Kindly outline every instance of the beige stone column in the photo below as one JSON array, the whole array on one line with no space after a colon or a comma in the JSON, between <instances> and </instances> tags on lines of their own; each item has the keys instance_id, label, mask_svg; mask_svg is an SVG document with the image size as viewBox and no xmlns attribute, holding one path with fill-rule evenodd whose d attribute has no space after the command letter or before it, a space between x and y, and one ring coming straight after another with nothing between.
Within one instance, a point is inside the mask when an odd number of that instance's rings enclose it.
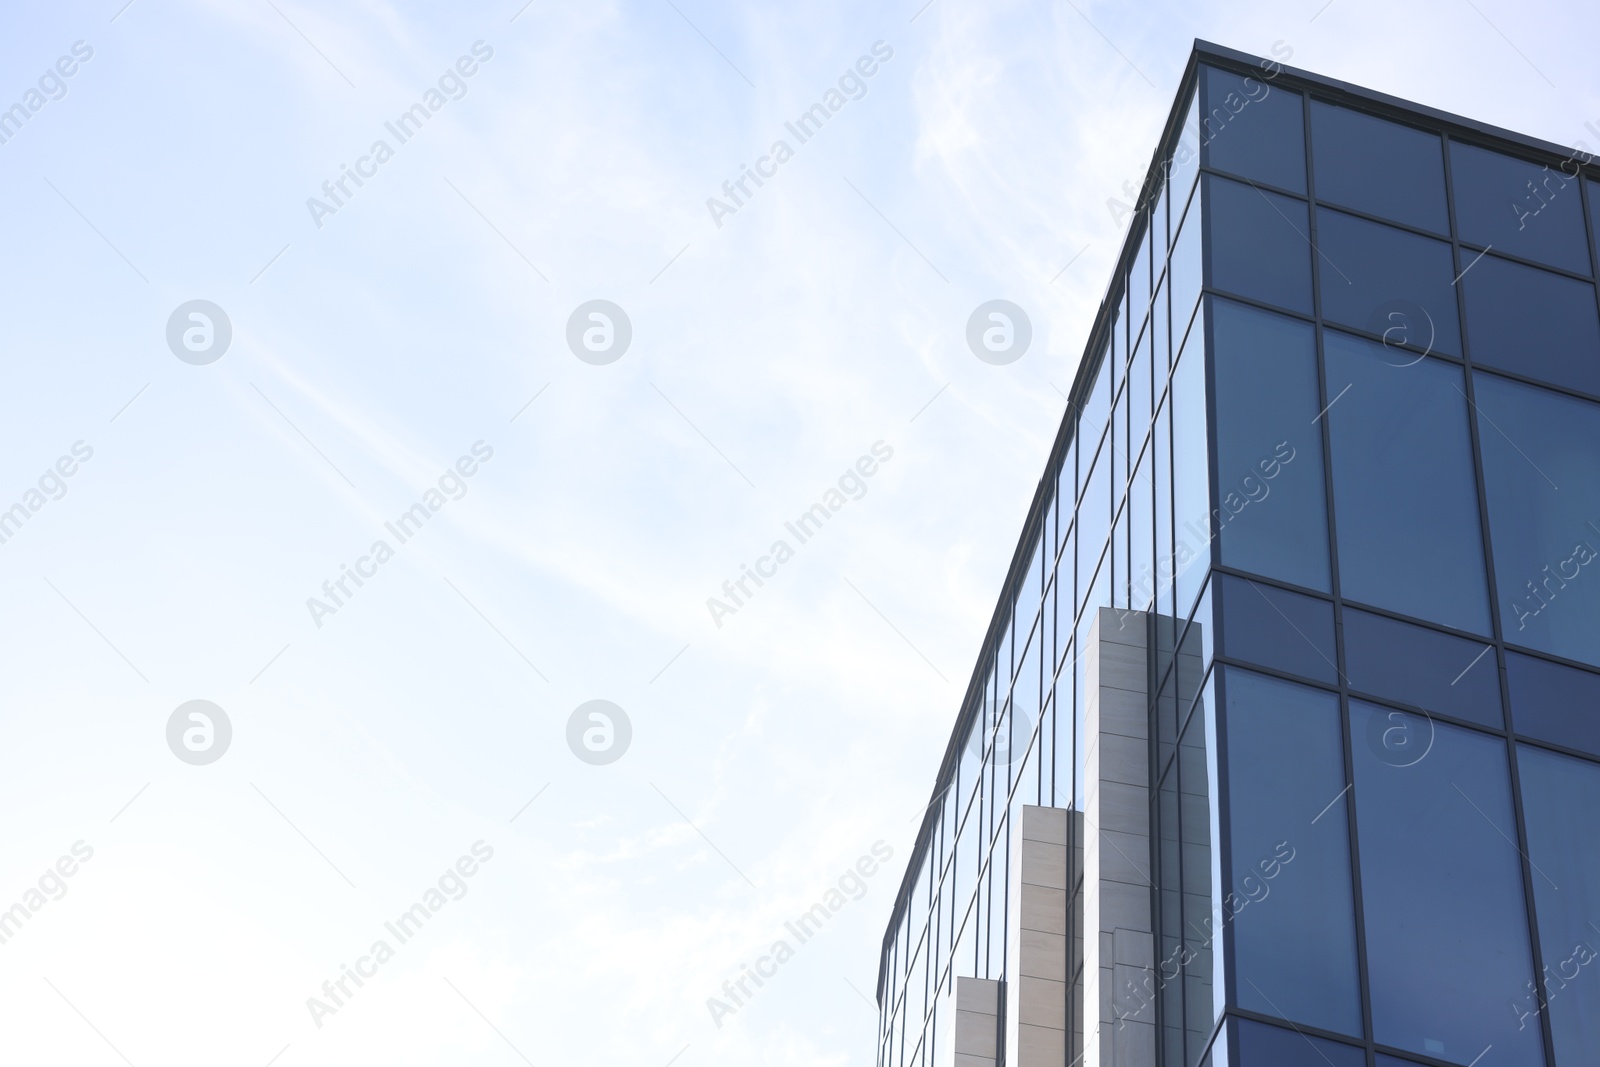
<instances>
[{"instance_id":1,"label":"beige stone column","mask_svg":"<svg viewBox=\"0 0 1600 1067\"><path fill-rule=\"evenodd\" d=\"M1080 773L1084 776L1083 882L1084 960L1082 994L1085 1014L1084 1063L1087 1067L1152 1067L1156 1059L1156 1020L1145 985L1155 963L1150 868L1150 821L1147 614L1101 608L1090 630L1086 650L1084 707L1086 748Z\"/></svg>"},{"instance_id":2,"label":"beige stone column","mask_svg":"<svg viewBox=\"0 0 1600 1067\"><path fill-rule=\"evenodd\" d=\"M1012 831L1006 1003L1006 1058L1008 1067L1065 1067L1069 1058L1068 1012L1069 950L1072 946L1068 900L1074 880L1072 866L1074 855L1071 813L1064 808L1021 806L1019 824Z\"/></svg>"},{"instance_id":3,"label":"beige stone column","mask_svg":"<svg viewBox=\"0 0 1600 1067\"><path fill-rule=\"evenodd\" d=\"M1001 984L997 981L956 976L948 1016L951 1021L948 1040L940 1043L949 1051L937 1057L941 1062L958 1067L998 1067L1000 994Z\"/></svg>"}]
</instances>

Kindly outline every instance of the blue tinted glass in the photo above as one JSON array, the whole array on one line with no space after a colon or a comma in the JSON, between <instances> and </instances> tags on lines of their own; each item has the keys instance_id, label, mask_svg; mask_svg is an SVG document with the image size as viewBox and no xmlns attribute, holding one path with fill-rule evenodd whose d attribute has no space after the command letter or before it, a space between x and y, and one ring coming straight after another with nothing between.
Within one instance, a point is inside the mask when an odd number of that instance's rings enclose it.
<instances>
[{"instance_id":1,"label":"blue tinted glass","mask_svg":"<svg viewBox=\"0 0 1600 1067\"><path fill-rule=\"evenodd\" d=\"M1450 245L1336 211L1318 208L1318 248L1322 254L1320 288L1323 315L1327 320L1359 328L1393 341L1458 356L1461 350L1452 253Z\"/></svg>"},{"instance_id":2,"label":"blue tinted glass","mask_svg":"<svg viewBox=\"0 0 1600 1067\"><path fill-rule=\"evenodd\" d=\"M1208 682L1197 698L1188 730L1182 734L1178 750L1180 850L1183 864L1181 881L1184 943L1190 954L1180 957L1184 1001L1182 1017L1187 1034L1188 1060L1192 1065L1224 1008L1223 952L1216 950L1214 924L1218 920L1227 874L1220 868L1220 855L1212 846L1222 836L1217 807L1217 718L1212 698L1213 688ZM1187 688L1180 678L1180 700L1196 691L1192 682Z\"/></svg>"},{"instance_id":3,"label":"blue tinted glass","mask_svg":"<svg viewBox=\"0 0 1600 1067\"><path fill-rule=\"evenodd\" d=\"M1328 330L1324 335L1331 440L1337 544L1342 590L1344 597L1478 634L1490 632L1480 524L1460 369L1432 358L1401 367L1389 362L1410 354Z\"/></svg>"},{"instance_id":4,"label":"blue tinted glass","mask_svg":"<svg viewBox=\"0 0 1600 1067\"><path fill-rule=\"evenodd\" d=\"M1218 649L1225 655L1333 685L1338 683L1332 603L1245 579L1218 574L1216 581L1221 600L1222 627Z\"/></svg>"},{"instance_id":5,"label":"blue tinted glass","mask_svg":"<svg viewBox=\"0 0 1600 1067\"><path fill-rule=\"evenodd\" d=\"M1110 526L1110 447L1103 443L1090 473L1086 479L1085 494L1077 514L1078 581L1085 585L1095 578L1095 569L1105 545Z\"/></svg>"},{"instance_id":6,"label":"blue tinted glass","mask_svg":"<svg viewBox=\"0 0 1600 1067\"><path fill-rule=\"evenodd\" d=\"M1239 1007L1342 1033L1362 1033L1347 812L1340 798L1346 787L1338 696L1232 668L1224 673L1231 854L1230 895L1222 901L1221 915L1232 940Z\"/></svg>"},{"instance_id":7,"label":"blue tinted glass","mask_svg":"<svg viewBox=\"0 0 1600 1067\"><path fill-rule=\"evenodd\" d=\"M1514 728L1521 735L1600 755L1600 676L1588 672L1515 653L1507 652L1507 678Z\"/></svg>"},{"instance_id":8,"label":"blue tinted glass","mask_svg":"<svg viewBox=\"0 0 1600 1067\"><path fill-rule=\"evenodd\" d=\"M1298 94L1270 86L1264 78L1238 75L1210 67L1202 68L1207 113L1201 120L1201 138L1208 166L1300 193L1306 192L1302 97Z\"/></svg>"},{"instance_id":9,"label":"blue tinted glass","mask_svg":"<svg viewBox=\"0 0 1600 1067\"><path fill-rule=\"evenodd\" d=\"M1307 209L1303 202L1209 175L1203 180L1203 204L1210 217L1210 239L1206 244L1210 282L1213 287L1310 315L1311 311L1311 252Z\"/></svg>"},{"instance_id":10,"label":"blue tinted glass","mask_svg":"<svg viewBox=\"0 0 1600 1067\"><path fill-rule=\"evenodd\" d=\"M1513 643L1600 666L1600 527L1600 450L1600 406L1486 374L1474 374L1475 396L1480 418L1479 434L1504 635Z\"/></svg>"},{"instance_id":11,"label":"blue tinted glass","mask_svg":"<svg viewBox=\"0 0 1600 1067\"><path fill-rule=\"evenodd\" d=\"M1346 675L1351 689L1496 728L1503 728L1497 659L1490 646L1346 607L1343 617Z\"/></svg>"},{"instance_id":12,"label":"blue tinted glass","mask_svg":"<svg viewBox=\"0 0 1600 1067\"><path fill-rule=\"evenodd\" d=\"M1493 1044L1495 1062L1510 1067L1535 1067L1544 1063L1539 1028L1518 1029L1506 1006L1524 993L1533 976L1519 855L1510 794L1506 746L1502 739L1353 700L1350 723L1374 1038L1380 1043L1466 1065Z\"/></svg>"},{"instance_id":13,"label":"blue tinted glass","mask_svg":"<svg viewBox=\"0 0 1600 1067\"><path fill-rule=\"evenodd\" d=\"M1600 322L1593 285L1489 255L1465 260L1466 273L1462 276L1472 360L1476 363L1496 367L1583 391L1600 394Z\"/></svg>"},{"instance_id":14,"label":"blue tinted glass","mask_svg":"<svg viewBox=\"0 0 1600 1067\"><path fill-rule=\"evenodd\" d=\"M1146 379L1141 386L1143 392L1135 397L1132 413L1132 439L1135 449L1150 421L1154 406L1151 397L1159 395L1159 389L1170 366L1170 333L1168 291L1168 278L1164 276L1159 283L1152 307L1151 328L1152 345L1151 366L1153 377Z\"/></svg>"},{"instance_id":15,"label":"blue tinted glass","mask_svg":"<svg viewBox=\"0 0 1600 1067\"><path fill-rule=\"evenodd\" d=\"M1451 142L1450 155L1458 231L1461 240L1585 274L1590 272L1582 207L1577 180L1558 170L1458 142Z\"/></svg>"},{"instance_id":16,"label":"blue tinted glass","mask_svg":"<svg viewBox=\"0 0 1600 1067\"><path fill-rule=\"evenodd\" d=\"M1183 222L1175 240L1169 268L1169 288L1175 348L1181 341L1183 332L1200 294L1202 278L1200 210L1197 203Z\"/></svg>"},{"instance_id":17,"label":"blue tinted glass","mask_svg":"<svg viewBox=\"0 0 1600 1067\"><path fill-rule=\"evenodd\" d=\"M1365 1067L1365 1054L1361 1049L1287 1029L1241 1019L1236 1022L1234 1067Z\"/></svg>"},{"instance_id":18,"label":"blue tinted glass","mask_svg":"<svg viewBox=\"0 0 1600 1067\"><path fill-rule=\"evenodd\" d=\"M1100 362L1093 384L1084 399L1080 422L1079 437L1084 444L1084 457L1090 456L1108 421L1111 401L1111 384L1114 366L1120 372L1119 353L1125 357L1126 348L1122 321L1112 322L1110 344L1102 349Z\"/></svg>"},{"instance_id":19,"label":"blue tinted glass","mask_svg":"<svg viewBox=\"0 0 1600 1067\"><path fill-rule=\"evenodd\" d=\"M1173 191L1171 212L1174 230L1195 184L1200 163L1198 116L1198 93L1190 102L1189 108L1180 132L1178 144L1168 164L1167 183Z\"/></svg>"},{"instance_id":20,"label":"blue tinted glass","mask_svg":"<svg viewBox=\"0 0 1600 1067\"><path fill-rule=\"evenodd\" d=\"M1170 443L1170 409L1164 401L1156 417L1153 438L1153 467L1155 494L1154 512L1156 567L1156 600L1152 610L1165 620L1175 618L1171 589L1174 563L1172 529L1172 469Z\"/></svg>"},{"instance_id":21,"label":"blue tinted glass","mask_svg":"<svg viewBox=\"0 0 1600 1067\"><path fill-rule=\"evenodd\" d=\"M1152 225L1152 279L1158 279L1164 268L1167 252L1170 246L1171 229L1169 222L1169 189L1163 181L1158 201L1154 209Z\"/></svg>"},{"instance_id":22,"label":"blue tinted glass","mask_svg":"<svg viewBox=\"0 0 1600 1067\"><path fill-rule=\"evenodd\" d=\"M1321 427L1316 418L1322 406L1318 387L1314 328L1305 322L1217 299L1212 306L1216 392L1219 514L1222 563L1324 592L1331 590Z\"/></svg>"},{"instance_id":23,"label":"blue tinted glass","mask_svg":"<svg viewBox=\"0 0 1600 1067\"><path fill-rule=\"evenodd\" d=\"M1131 609L1147 611L1156 592L1154 504L1154 487L1151 470L1152 450L1147 447L1136 463L1135 472L1129 488L1130 557L1127 575L1131 588L1129 602Z\"/></svg>"},{"instance_id":24,"label":"blue tinted glass","mask_svg":"<svg viewBox=\"0 0 1600 1067\"><path fill-rule=\"evenodd\" d=\"M1066 538L1072 521L1077 498L1076 487L1076 463L1080 438L1075 435L1064 456L1057 483L1057 520L1058 542ZM1068 559L1062 566L1070 567L1072 560ZM1058 543L1056 555L1060 555L1060 547ZM1081 424L1078 433L1082 433Z\"/></svg>"},{"instance_id":25,"label":"blue tinted glass","mask_svg":"<svg viewBox=\"0 0 1600 1067\"><path fill-rule=\"evenodd\" d=\"M1150 255L1150 235L1148 230L1139 238L1137 255L1130 270L1128 283L1130 339L1137 336L1143 327L1151 296Z\"/></svg>"},{"instance_id":26,"label":"blue tinted glass","mask_svg":"<svg viewBox=\"0 0 1600 1067\"><path fill-rule=\"evenodd\" d=\"M1595 921L1595 901L1600 899L1600 839L1593 831L1592 813L1600 810L1600 765L1520 745L1518 753L1529 856L1534 873L1533 890L1547 987L1544 1007L1531 991L1516 1001L1517 1020L1534 1025L1542 1011L1548 1011L1557 1063L1592 1063L1600 1046L1600 982L1584 972L1600 970L1600 928Z\"/></svg>"},{"instance_id":27,"label":"blue tinted glass","mask_svg":"<svg viewBox=\"0 0 1600 1067\"><path fill-rule=\"evenodd\" d=\"M1585 181L1589 204L1589 215L1591 228L1593 232L1594 246L1596 261L1600 261L1600 184L1591 179Z\"/></svg>"},{"instance_id":28,"label":"blue tinted glass","mask_svg":"<svg viewBox=\"0 0 1600 1067\"><path fill-rule=\"evenodd\" d=\"M1132 432L1132 448L1136 451L1150 416L1151 372L1155 328L1153 316L1134 350L1133 358L1128 373L1129 409Z\"/></svg>"},{"instance_id":29,"label":"blue tinted glass","mask_svg":"<svg viewBox=\"0 0 1600 1067\"><path fill-rule=\"evenodd\" d=\"M1441 141L1438 136L1359 112L1312 100L1311 117L1315 186L1317 198L1406 224L1449 235Z\"/></svg>"},{"instance_id":30,"label":"blue tinted glass","mask_svg":"<svg viewBox=\"0 0 1600 1067\"><path fill-rule=\"evenodd\" d=\"M1203 318L1198 317L1175 368L1172 381L1173 467L1175 543L1173 565L1175 576L1177 616L1186 618L1209 569L1211 531Z\"/></svg>"}]
</instances>

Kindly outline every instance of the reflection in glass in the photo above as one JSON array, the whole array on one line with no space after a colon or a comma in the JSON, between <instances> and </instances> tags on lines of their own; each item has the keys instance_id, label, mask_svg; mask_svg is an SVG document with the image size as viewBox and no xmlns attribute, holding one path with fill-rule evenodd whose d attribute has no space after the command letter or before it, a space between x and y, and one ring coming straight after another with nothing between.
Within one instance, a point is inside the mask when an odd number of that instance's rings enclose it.
<instances>
[{"instance_id":1,"label":"reflection in glass","mask_svg":"<svg viewBox=\"0 0 1600 1067\"><path fill-rule=\"evenodd\" d=\"M1600 1045L1600 919L1595 902L1600 899L1600 843L1586 814L1600 811L1600 765L1528 746L1519 746L1518 755L1529 855L1534 870L1533 887L1546 985L1541 996L1531 989L1515 1003L1519 1025L1536 1025L1540 1013L1548 1011L1558 1064L1590 1062Z\"/></svg>"},{"instance_id":2,"label":"reflection in glass","mask_svg":"<svg viewBox=\"0 0 1600 1067\"><path fill-rule=\"evenodd\" d=\"M1176 365L1171 385L1175 546L1170 568L1175 574L1177 616L1186 618L1210 568L1212 532L1204 355L1204 316L1201 312Z\"/></svg>"},{"instance_id":3,"label":"reflection in glass","mask_svg":"<svg viewBox=\"0 0 1600 1067\"><path fill-rule=\"evenodd\" d=\"M1538 1067L1545 1062L1538 1028L1518 1029L1507 1005L1525 992L1533 971L1504 740L1360 701L1351 701L1350 742L1354 758L1362 891L1374 1037L1379 1043L1465 1065L1493 1044L1495 1062L1510 1067Z\"/></svg>"},{"instance_id":4,"label":"reflection in glass","mask_svg":"<svg viewBox=\"0 0 1600 1067\"><path fill-rule=\"evenodd\" d=\"M1348 684L1353 690L1499 729L1504 726L1496 658L1488 645L1346 607L1342 614Z\"/></svg>"},{"instance_id":5,"label":"reflection in glass","mask_svg":"<svg viewBox=\"0 0 1600 1067\"><path fill-rule=\"evenodd\" d=\"M1600 675L1509 651L1506 655L1506 671L1513 723L1518 734L1600 756Z\"/></svg>"},{"instance_id":6,"label":"reflection in glass","mask_svg":"<svg viewBox=\"0 0 1600 1067\"><path fill-rule=\"evenodd\" d=\"M1410 354L1332 331L1324 331L1324 346L1331 441L1338 558L1344 597L1467 631L1488 634L1489 618L1482 540L1461 370L1432 358L1409 363Z\"/></svg>"},{"instance_id":7,"label":"reflection in glass","mask_svg":"<svg viewBox=\"0 0 1600 1067\"><path fill-rule=\"evenodd\" d=\"M1210 284L1215 288L1309 315L1312 311L1310 226L1305 202L1207 174L1203 180L1204 201L1213 239L1204 243Z\"/></svg>"},{"instance_id":8,"label":"reflection in glass","mask_svg":"<svg viewBox=\"0 0 1600 1067\"><path fill-rule=\"evenodd\" d=\"M1490 366L1586 392L1600 394L1600 321L1593 285L1495 256L1474 254L1470 267L1462 277L1473 363Z\"/></svg>"},{"instance_id":9,"label":"reflection in glass","mask_svg":"<svg viewBox=\"0 0 1600 1067\"><path fill-rule=\"evenodd\" d=\"M1234 1067L1359 1067L1365 1067L1365 1055L1362 1049L1301 1033L1294 1030L1241 1019L1236 1023Z\"/></svg>"},{"instance_id":10,"label":"reflection in glass","mask_svg":"<svg viewBox=\"0 0 1600 1067\"><path fill-rule=\"evenodd\" d=\"M1317 209L1318 249L1324 257L1319 278L1323 315L1327 320L1367 331L1396 344L1408 344L1421 349L1455 355L1461 352L1453 257L1449 244L1325 208ZM1395 351L1396 362L1410 354Z\"/></svg>"},{"instance_id":11,"label":"reflection in glass","mask_svg":"<svg viewBox=\"0 0 1600 1067\"><path fill-rule=\"evenodd\" d=\"M1441 140L1437 134L1394 123L1364 113L1314 100L1310 103L1316 198L1448 236L1449 230Z\"/></svg>"},{"instance_id":12,"label":"reflection in glass","mask_svg":"<svg viewBox=\"0 0 1600 1067\"><path fill-rule=\"evenodd\" d=\"M1362 1030L1352 882L1346 806L1341 802L1346 787L1338 696L1331 693L1228 667L1223 674L1229 799L1231 868L1218 922L1227 926L1234 955L1238 1003L1241 1007L1323 1029L1360 1036Z\"/></svg>"},{"instance_id":13,"label":"reflection in glass","mask_svg":"<svg viewBox=\"0 0 1600 1067\"><path fill-rule=\"evenodd\" d=\"M1244 578L1219 574L1213 578L1220 597L1222 621L1220 636L1222 654L1331 685L1338 684L1337 653L1334 638L1334 611L1331 602Z\"/></svg>"},{"instance_id":14,"label":"reflection in glass","mask_svg":"<svg viewBox=\"0 0 1600 1067\"><path fill-rule=\"evenodd\" d=\"M1480 372L1474 378L1481 450L1503 632L1509 642L1600 666L1600 451L1600 406Z\"/></svg>"},{"instance_id":15,"label":"reflection in glass","mask_svg":"<svg viewBox=\"0 0 1600 1067\"><path fill-rule=\"evenodd\" d=\"M1202 69L1206 113L1201 120L1201 136L1208 166L1303 194L1306 190L1303 127L1303 98L1298 94L1271 86L1266 76L1242 76L1207 66Z\"/></svg>"},{"instance_id":16,"label":"reflection in glass","mask_svg":"<svg viewBox=\"0 0 1600 1067\"><path fill-rule=\"evenodd\" d=\"M1331 592L1320 407L1314 328L1303 322L1217 298L1211 303L1216 387L1218 479L1221 556L1222 563L1302 586Z\"/></svg>"},{"instance_id":17,"label":"reflection in glass","mask_svg":"<svg viewBox=\"0 0 1600 1067\"><path fill-rule=\"evenodd\" d=\"M1451 178L1454 191L1457 225L1461 240L1584 274L1590 274L1589 256L1584 239L1585 229L1578 181L1572 174L1453 140L1450 145Z\"/></svg>"}]
</instances>

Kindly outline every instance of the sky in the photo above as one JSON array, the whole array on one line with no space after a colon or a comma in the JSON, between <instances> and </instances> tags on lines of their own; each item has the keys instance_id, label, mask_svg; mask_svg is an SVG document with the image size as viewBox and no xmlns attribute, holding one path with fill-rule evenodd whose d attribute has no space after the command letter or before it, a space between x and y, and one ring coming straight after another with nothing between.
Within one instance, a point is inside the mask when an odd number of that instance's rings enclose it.
<instances>
[{"instance_id":1,"label":"sky","mask_svg":"<svg viewBox=\"0 0 1600 1067\"><path fill-rule=\"evenodd\" d=\"M731 5L700 0L432 5L355 0L110 0L7 8L0 46L1 161L0 358L0 724L1 1061L88 1064L326 1064L863 1065L873 1062L878 948L917 826L1126 226L1123 185L1140 183L1196 37L1566 145L1596 141L1595 10L1502 0L1182 3L1045 2ZM1009 360L983 359L967 341L973 312L997 299L1022 309L1032 340ZM735 1004L723 990L782 941L792 950ZM803 943L785 926L821 902L832 917ZM802 540L787 527L820 503L830 518ZM820 102L831 117L803 138L788 128Z\"/></svg>"}]
</instances>

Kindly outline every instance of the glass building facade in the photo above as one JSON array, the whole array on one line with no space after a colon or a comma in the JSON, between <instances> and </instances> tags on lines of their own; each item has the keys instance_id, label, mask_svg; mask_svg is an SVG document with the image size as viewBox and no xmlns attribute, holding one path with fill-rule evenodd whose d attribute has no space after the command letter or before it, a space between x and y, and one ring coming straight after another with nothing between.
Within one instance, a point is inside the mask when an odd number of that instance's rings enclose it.
<instances>
[{"instance_id":1,"label":"glass building facade","mask_svg":"<svg viewBox=\"0 0 1600 1067\"><path fill-rule=\"evenodd\" d=\"M879 1067L1044 1063L1037 1049L1007 1048L1003 1025L988 1059L951 1046L957 980L989 979L1006 999L1019 980L1015 866L1025 808L1085 809L1093 628L1112 617L1145 633L1148 852L1127 858L1144 885L1153 957L1084 1007L1083 915L1067 918L1064 1005L1069 1037L1056 1064L1114 1062L1092 1035L1149 1023L1149 1055L1114 1061L1175 1067L1406 1067L1577 1067L1600 1063L1600 308L1595 289L1600 177L1589 156L1198 42L1096 324L946 754L883 942L877 990ZM1064 899L1081 912L1088 872L1071 864Z\"/></svg>"}]
</instances>

